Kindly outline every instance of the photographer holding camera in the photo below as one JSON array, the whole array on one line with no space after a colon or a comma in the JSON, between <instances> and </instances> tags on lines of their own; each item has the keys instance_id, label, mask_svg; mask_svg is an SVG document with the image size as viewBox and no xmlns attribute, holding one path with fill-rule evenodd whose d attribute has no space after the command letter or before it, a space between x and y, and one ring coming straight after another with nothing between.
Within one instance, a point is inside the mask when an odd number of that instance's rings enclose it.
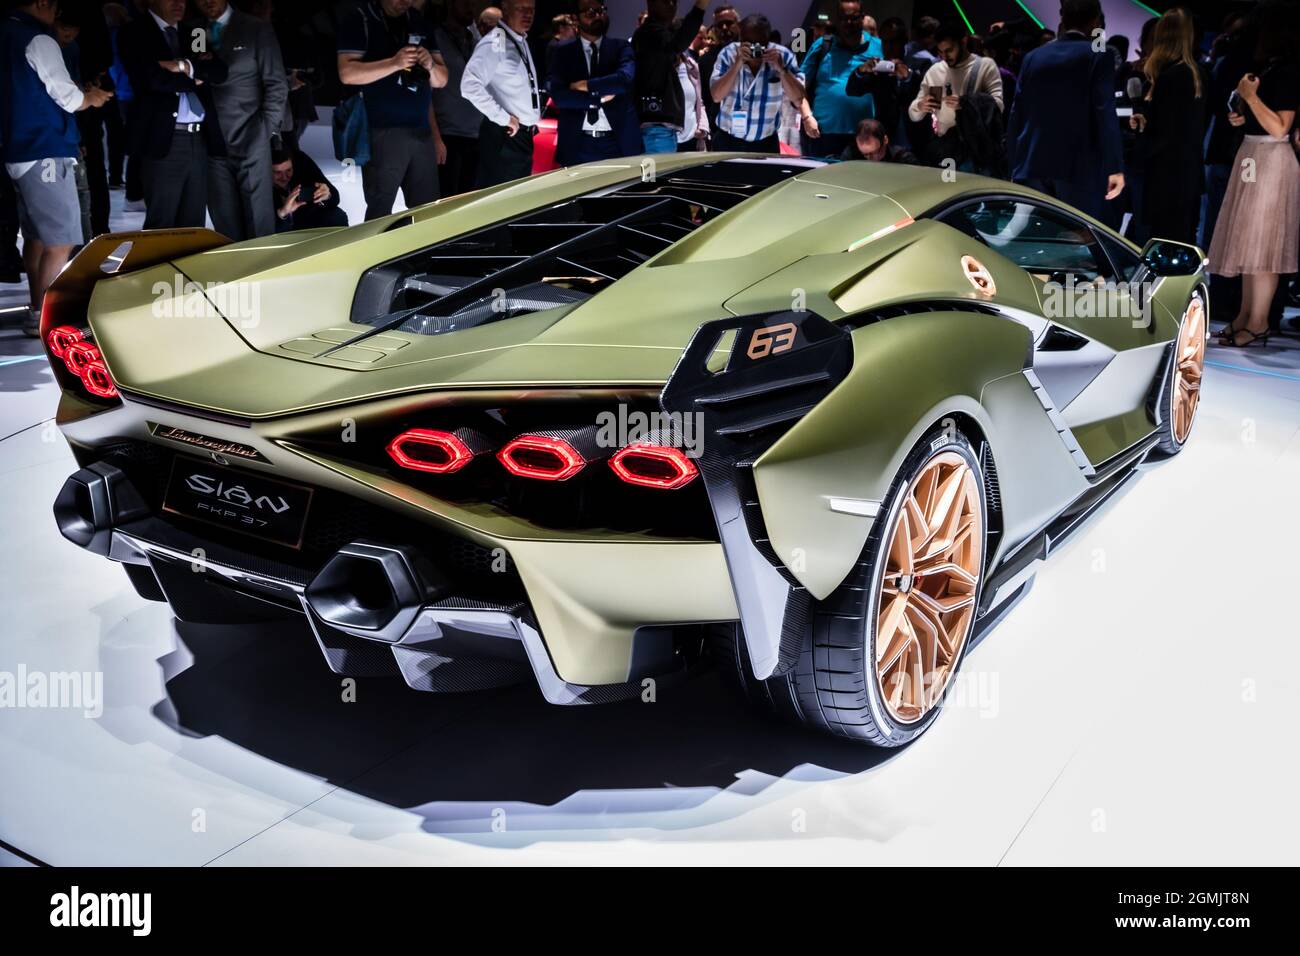
<instances>
[{"instance_id":1,"label":"photographer holding camera","mask_svg":"<svg viewBox=\"0 0 1300 956\"><path fill-rule=\"evenodd\" d=\"M367 221L391 214L399 188L408 209L439 198L438 165L446 158L432 105L432 88L445 86L449 74L427 24L410 0L369 0L352 11L339 25L337 58L339 78L344 85L362 88L368 126L370 159L362 168Z\"/></svg>"},{"instance_id":2,"label":"photographer holding camera","mask_svg":"<svg viewBox=\"0 0 1300 956\"><path fill-rule=\"evenodd\" d=\"M677 10L677 0L647 0L647 17L631 38L635 61L635 103L640 123L645 153L677 152L677 137L685 125L685 97L677 71L678 57L686 53L699 32L708 0L697 0L675 30L673 24Z\"/></svg>"},{"instance_id":3,"label":"photographer holding camera","mask_svg":"<svg viewBox=\"0 0 1300 956\"><path fill-rule=\"evenodd\" d=\"M773 31L766 16L756 14L745 17L741 24L740 41L726 46L720 53L711 78L711 94L719 105L718 122L713 135L714 148L720 151L779 153L780 147L777 131L783 97L796 104L803 101L805 92L794 55L786 47L768 42Z\"/></svg>"}]
</instances>

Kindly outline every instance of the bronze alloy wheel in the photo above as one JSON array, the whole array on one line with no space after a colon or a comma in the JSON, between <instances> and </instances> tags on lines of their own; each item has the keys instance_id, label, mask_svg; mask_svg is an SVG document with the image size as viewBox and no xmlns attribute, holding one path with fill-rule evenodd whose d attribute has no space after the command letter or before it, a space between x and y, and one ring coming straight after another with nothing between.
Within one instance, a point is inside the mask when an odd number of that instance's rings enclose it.
<instances>
[{"instance_id":1,"label":"bronze alloy wheel","mask_svg":"<svg viewBox=\"0 0 1300 956\"><path fill-rule=\"evenodd\" d=\"M930 459L907 489L892 533L881 580L876 631L876 678L889 714L902 724L920 721L938 702L960 658L973 623L978 580L981 572L984 534L978 483L974 472L963 456L947 450Z\"/></svg>"},{"instance_id":2,"label":"bronze alloy wheel","mask_svg":"<svg viewBox=\"0 0 1300 956\"><path fill-rule=\"evenodd\" d=\"M1200 296L1193 296L1185 312L1176 345L1173 375L1172 429L1175 440L1181 445L1187 440L1198 407L1206 347L1206 329L1204 304Z\"/></svg>"}]
</instances>

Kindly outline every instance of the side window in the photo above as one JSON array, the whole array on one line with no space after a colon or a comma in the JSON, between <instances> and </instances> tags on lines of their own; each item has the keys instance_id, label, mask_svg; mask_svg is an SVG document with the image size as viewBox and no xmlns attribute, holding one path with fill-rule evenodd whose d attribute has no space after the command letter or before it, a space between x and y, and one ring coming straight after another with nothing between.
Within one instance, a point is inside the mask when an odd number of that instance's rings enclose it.
<instances>
[{"instance_id":1,"label":"side window","mask_svg":"<svg viewBox=\"0 0 1300 956\"><path fill-rule=\"evenodd\" d=\"M1115 270L1117 281L1131 283L1141 265L1141 257L1126 245L1104 234L1100 234L1101 241L1107 252Z\"/></svg>"},{"instance_id":2,"label":"side window","mask_svg":"<svg viewBox=\"0 0 1300 956\"><path fill-rule=\"evenodd\" d=\"M1044 282L1059 274L1072 274L1077 282L1089 282L1111 277L1110 263L1092 230L1086 225L1047 208L1026 202L1007 199L991 199L966 205L944 216L944 221L983 242Z\"/></svg>"}]
</instances>

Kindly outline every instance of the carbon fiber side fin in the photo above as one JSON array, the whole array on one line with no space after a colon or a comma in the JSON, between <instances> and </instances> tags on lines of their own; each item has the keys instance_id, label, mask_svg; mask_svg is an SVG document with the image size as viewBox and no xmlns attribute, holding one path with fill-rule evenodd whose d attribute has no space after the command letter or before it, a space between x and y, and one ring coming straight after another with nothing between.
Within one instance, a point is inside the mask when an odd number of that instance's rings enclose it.
<instances>
[{"instance_id":1,"label":"carbon fiber side fin","mask_svg":"<svg viewBox=\"0 0 1300 956\"><path fill-rule=\"evenodd\" d=\"M699 416L699 434L704 436L698 462L719 532L755 677L761 679L786 672L798 660L812 598L782 563L769 542L752 475L752 464L845 378L852 365L851 333L814 313L789 311L728 318L707 322L696 331L662 393L661 406L667 414ZM730 333L734 333L725 366L714 373L708 362Z\"/></svg>"}]
</instances>

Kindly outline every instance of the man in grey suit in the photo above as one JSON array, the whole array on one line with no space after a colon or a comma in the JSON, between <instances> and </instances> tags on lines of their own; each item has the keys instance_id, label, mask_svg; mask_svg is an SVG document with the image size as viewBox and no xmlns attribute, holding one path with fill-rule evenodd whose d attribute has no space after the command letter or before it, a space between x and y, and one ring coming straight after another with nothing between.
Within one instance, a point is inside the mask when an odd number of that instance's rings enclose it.
<instances>
[{"instance_id":1,"label":"man in grey suit","mask_svg":"<svg viewBox=\"0 0 1300 956\"><path fill-rule=\"evenodd\" d=\"M277 39L270 24L231 7L227 0L196 0L196 5L206 21L208 49L228 65L227 79L212 86L214 103L229 155L210 159L208 205L215 230L237 241L275 233L275 220L271 158L271 136L279 135L288 97L288 82Z\"/></svg>"}]
</instances>

